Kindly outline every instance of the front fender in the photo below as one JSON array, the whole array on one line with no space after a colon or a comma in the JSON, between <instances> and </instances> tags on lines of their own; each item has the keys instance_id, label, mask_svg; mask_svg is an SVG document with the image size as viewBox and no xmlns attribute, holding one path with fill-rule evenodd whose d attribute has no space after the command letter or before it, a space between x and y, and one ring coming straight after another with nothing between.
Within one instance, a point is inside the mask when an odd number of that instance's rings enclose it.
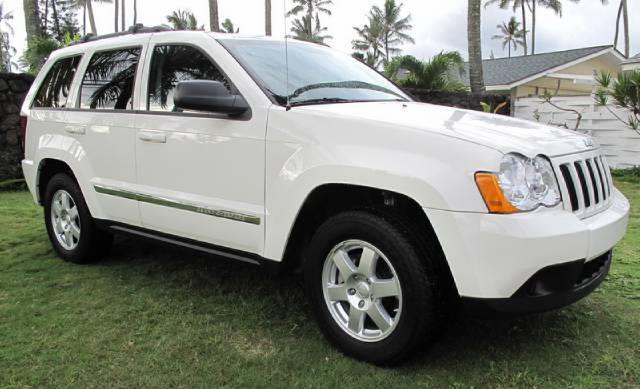
<instances>
[{"instance_id":1,"label":"front fender","mask_svg":"<svg viewBox=\"0 0 640 389\"><path fill-rule=\"evenodd\" d=\"M332 118L324 118L322 129L308 124L299 131L283 131L278 129L290 128L291 123L279 123L283 118L277 113L271 113L267 146L266 186L265 196L266 216L265 257L281 261L293 225L308 196L318 187L329 184L343 184L363 186L400 193L412 199L424 208L487 213L486 206L477 189L474 178L474 172L495 170L502 156L500 152L469 142L439 135L394 129L398 136L389 138L387 129L368 128L366 136L353 129L345 129L342 122L331 123ZM295 120L292 111L286 114ZM386 135L387 139L381 140Z\"/></svg>"}]
</instances>

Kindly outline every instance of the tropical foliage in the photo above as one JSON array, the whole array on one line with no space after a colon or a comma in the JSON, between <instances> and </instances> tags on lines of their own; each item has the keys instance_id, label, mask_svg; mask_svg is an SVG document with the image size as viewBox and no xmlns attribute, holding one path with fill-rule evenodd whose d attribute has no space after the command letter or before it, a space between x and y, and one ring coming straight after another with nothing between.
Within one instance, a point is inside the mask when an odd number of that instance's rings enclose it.
<instances>
[{"instance_id":1,"label":"tropical foliage","mask_svg":"<svg viewBox=\"0 0 640 389\"><path fill-rule=\"evenodd\" d=\"M628 72L620 72L615 80L609 71L602 71L597 75L596 80L598 87L595 96L595 100L598 105L606 107L618 120L624 123L630 128L640 135L640 70ZM619 107L628 109L630 112L627 118L620 117L617 113L609 108L609 101L611 97L615 105Z\"/></svg>"},{"instance_id":2,"label":"tropical foliage","mask_svg":"<svg viewBox=\"0 0 640 389\"><path fill-rule=\"evenodd\" d=\"M322 26L320 20L319 14L332 15L329 6L334 4L332 0L293 0L294 7L288 11L287 16L296 16L303 13L302 16L292 21L292 26L290 31L295 35L292 36L296 39L308 41L316 43L324 43L325 40L332 39L332 36L326 34L327 28Z\"/></svg>"},{"instance_id":3,"label":"tropical foliage","mask_svg":"<svg viewBox=\"0 0 640 389\"><path fill-rule=\"evenodd\" d=\"M524 41L525 31L520 28L520 24L515 17L511 17L508 23L504 22L501 24L497 25L497 28L501 33L493 36L492 39L497 39L502 40L502 46L503 50L508 46L508 56L511 57L511 52L512 46L515 52L519 46L523 46L525 45Z\"/></svg>"},{"instance_id":4,"label":"tropical foliage","mask_svg":"<svg viewBox=\"0 0 640 389\"><path fill-rule=\"evenodd\" d=\"M79 34L71 35L67 32L61 41L50 37L35 38L30 43L20 59L20 64L27 69L27 72L34 74L38 72L49 56L53 51L80 39Z\"/></svg>"},{"instance_id":5,"label":"tropical foliage","mask_svg":"<svg viewBox=\"0 0 640 389\"><path fill-rule=\"evenodd\" d=\"M223 22L221 26L221 32L226 33L239 33L239 28L236 28L233 23L229 18L226 18Z\"/></svg>"},{"instance_id":6,"label":"tropical foliage","mask_svg":"<svg viewBox=\"0 0 640 389\"><path fill-rule=\"evenodd\" d=\"M332 36L325 34L328 28L321 26L319 16L316 12L315 19L309 15L306 15L298 19L294 20L291 30L295 39L307 41L315 43L324 43L325 40L332 39Z\"/></svg>"},{"instance_id":7,"label":"tropical foliage","mask_svg":"<svg viewBox=\"0 0 640 389\"><path fill-rule=\"evenodd\" d=\"M465 86L455 74L457 71L462 75L464 62L460 54L461 53L455 52L442 52L434 56L428 61L421 61L410 55L395 57L385 65L384 72L386 76L394 81L399 85L403 87L416 88L438 91L460 91L465 90ZM403 70L408 73L403 75Z\"/></svg>"},{"instance_id":8,"label":"tropical foliage","mask_svg":"<svg viewBox=\"0 0 640 389\"><path fill-rule=\"evenodd\" d=\"M194 14L189 10L184 10L178 9L177 11L173 11L171 15L166 15L167 22L171 25L174 30L204 30L204 25L198 26L198 22Z\"/></svg>"},{"instance_id":9,"label":"tropical foliage","mask_svg":"<svg viewBox=\"0 0 640 389\"><path fill-rule=\"evenodd\" d=\"M39 7L41 25L41 29L44 35L52 37L59 41L63 41L66 33L72 36L80 32L76 16L77 4L76 0L40 0Z\"/></svg>"},{"instance_id":10,"label":"tropical foliage","mask_svg":"<svg viewBox=\"0 0 640 389\"><path fill-rule=\"evenodd\" d=\"M16 51L14 47L12 47L10 40L14 34L14 30L10 22L13 18L13 12L5 12L4 10L3 3L0 3L0 72L10 72L14 66L16 67L15 63L12 58L16 55Z\"/></svg>"},{"instance_id":11,"label":"tropical foliage","mask_svg":"<svg viewBox=\"0 0 640 389\"><path fill-rule=\"evenodd\" d=\"M34 39L30 42L21 59L20 60L22 66L26 68L28 72L34 74L38 72L52 51L56 50L60 47L60 43L55 39L48 37L40 37Z\"/></svg>"}]
</instances>

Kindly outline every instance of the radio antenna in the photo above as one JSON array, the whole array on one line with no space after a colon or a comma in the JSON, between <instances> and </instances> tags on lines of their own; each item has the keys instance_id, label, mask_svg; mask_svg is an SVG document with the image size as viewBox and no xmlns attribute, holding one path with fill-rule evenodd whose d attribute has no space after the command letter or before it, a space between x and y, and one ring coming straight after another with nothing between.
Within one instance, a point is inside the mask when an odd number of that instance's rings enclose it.
<instances>
[{"instance_id":1,"label":"radio antenna","mask_svg":"<svg viewBox=\"0 0 640 389\"><path fill-rule=\"evenodd\" d=\"M285 62L286 84L285 90L286 94L286 111L289 111L291 108L290 102L289 85L289 79L288 46L287 23L287 19L286 0L283 0L284 16L284 28L285 50Z\"/></svg>"}]
</instances>

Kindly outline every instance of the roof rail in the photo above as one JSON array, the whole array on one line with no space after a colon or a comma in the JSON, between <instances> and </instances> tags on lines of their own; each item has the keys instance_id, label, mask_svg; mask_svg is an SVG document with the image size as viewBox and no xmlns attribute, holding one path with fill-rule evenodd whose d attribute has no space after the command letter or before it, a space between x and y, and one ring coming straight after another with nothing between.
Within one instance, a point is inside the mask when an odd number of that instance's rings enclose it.
<instances>
[{"instance_id":1,"label":"roof rail","mask_svg":"<svg viewBox=\"0 0 640 389\"><path fill-rule=\"evenodd\" d=\"M67 46L71 46L84 43L89 42L116 37L135 34L160 32L167 31L173 31L173 29L166 25L162 25L150 27L145 26L142 24L135 24L127 29L126 31L119 32L101 35L97 35L89 33L84 36L79 40L71 43Z\"/></svg>"}]
</instances>

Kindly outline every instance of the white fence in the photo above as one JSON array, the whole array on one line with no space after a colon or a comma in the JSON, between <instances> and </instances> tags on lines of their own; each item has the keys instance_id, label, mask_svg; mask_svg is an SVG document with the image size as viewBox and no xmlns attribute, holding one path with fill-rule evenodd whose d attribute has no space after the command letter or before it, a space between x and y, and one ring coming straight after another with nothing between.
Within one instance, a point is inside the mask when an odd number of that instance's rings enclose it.
<instances>
[{"instance_id":1,"label":"white fence","mask_svg":"<svg viewBox=\"0 0 640 389\"><path fill-rule=\"evenodd\" d=\"M619 117L626 119L629 115L629 111L612 106L602 107L595 105L592 96L561 96L555 97L551 100L555 105L576 110L582 114L582 119L578 131L592 135L602 148L610 165L616 167L627 167L640 165L640 135L627 127L617 119L609 110L613 110ZM553 125L566 125L571 129L575 128L577 117L575 113L562 111L543 101L541 97L529 97L525 98L518 98L515 104L514 116L520 118Z\"/></svg>"}]
</instances>

